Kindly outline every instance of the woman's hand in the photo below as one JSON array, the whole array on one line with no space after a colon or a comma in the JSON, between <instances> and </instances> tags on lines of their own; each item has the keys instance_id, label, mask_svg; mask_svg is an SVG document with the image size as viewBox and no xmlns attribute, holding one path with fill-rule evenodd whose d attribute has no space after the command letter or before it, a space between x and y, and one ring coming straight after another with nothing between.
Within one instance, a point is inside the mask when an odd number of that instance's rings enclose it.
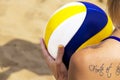
<instances>
[{"instance_id":1,"label":"woman's hand","mask_svg":"<svg viewBox=\"0 0 120 80\"><path fill-rule=\"evenodd\" d=\"M55 75L56 80L68 80L68 72L63 62L62 63L62 59L64 54L64 48L61 44L58 48L57 58L55 59L52 58L49 53L48 50L47 50L43 39L40 40L40 44L42 52L42 53L46 61L46 62L53 73L54 77Z\"/></svg>"}]
</instances>

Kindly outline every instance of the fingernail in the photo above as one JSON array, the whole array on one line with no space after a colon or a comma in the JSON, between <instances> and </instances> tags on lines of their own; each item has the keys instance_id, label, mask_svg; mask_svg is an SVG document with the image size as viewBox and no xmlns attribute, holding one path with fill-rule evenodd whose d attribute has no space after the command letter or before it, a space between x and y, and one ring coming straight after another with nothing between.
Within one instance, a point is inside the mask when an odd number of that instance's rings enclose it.
<instances>
[{"instance_id":1,"label":"fingernail","mask_svg":"<svg viewBox=\"0 0 120 80\"><path fill-rule=\"evenodd\" d=\"M61 48L64 47L62 44L57 47Z\"/></svg>"}]
</instances>

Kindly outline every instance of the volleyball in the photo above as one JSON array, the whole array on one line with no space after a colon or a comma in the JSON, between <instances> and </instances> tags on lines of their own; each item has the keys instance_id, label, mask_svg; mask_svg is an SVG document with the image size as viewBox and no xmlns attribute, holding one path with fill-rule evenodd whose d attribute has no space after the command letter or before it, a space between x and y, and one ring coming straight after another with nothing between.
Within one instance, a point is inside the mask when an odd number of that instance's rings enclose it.
<instances>
[{"instance_id":1,"label":"volleyball","mask_svg":"<svg viewBox=\"0 0 120 80\"><path fill-rule=\"evenodd\" d=\"M73 2L66 4L60 8L56 11L54 13L49 20L46 27L44 37L45 43L48 50L51 56L55 59L57 57L57 53L58 47L61 43L65 48L65 53L64 51L63 61L66 67L68 68L70 59L73 53L77 52L76 51L91 45L96 44L100 42L107 37L110 36L113 31L113 25L110 18L109 17L101 8L92 3L87 2L83 2L77 1L79 2Z\"/></svg>"}]
</instances>

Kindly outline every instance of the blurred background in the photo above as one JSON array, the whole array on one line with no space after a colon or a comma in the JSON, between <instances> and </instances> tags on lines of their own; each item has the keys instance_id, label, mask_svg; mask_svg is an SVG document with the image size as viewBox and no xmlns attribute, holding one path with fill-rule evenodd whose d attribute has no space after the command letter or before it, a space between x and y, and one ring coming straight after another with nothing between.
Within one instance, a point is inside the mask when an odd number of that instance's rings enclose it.
<instances>
[{"instance_id":1,"label":"blurred background","mask_svg":"<svg viewBox=\"0 0 120 80\"><path fill-rule=\"evenodd\" d=\"M0 0L0 80L54 80L54 78L46 64L41 54L39 43L39 39L43 36L43 33L48 20L55 10L56 10L63 5L69 2L75 1L79 1L77 0ZM81 0L84 1L88 1L98 5L106 11L107 11L106 4L106 0Z\"/></svg>"}]
</instances>

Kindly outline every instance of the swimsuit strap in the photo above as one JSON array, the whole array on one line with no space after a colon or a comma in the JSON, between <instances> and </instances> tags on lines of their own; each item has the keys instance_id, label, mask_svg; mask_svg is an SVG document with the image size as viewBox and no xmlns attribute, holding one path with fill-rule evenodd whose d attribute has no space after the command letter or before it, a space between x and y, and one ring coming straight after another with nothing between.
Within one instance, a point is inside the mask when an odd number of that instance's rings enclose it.
<instances>
[{"instance_id":1,"label":"swimsuit strap","mask_svg":"<svg viewBox=\"0 0 120 80\"><path fill-rule=\"evenodd\" d=\"M115 36L110 36L106 38L102 41L109 39L113 39L119 42L120 42L120 38Z\"/></svg>"}]
</instances>

